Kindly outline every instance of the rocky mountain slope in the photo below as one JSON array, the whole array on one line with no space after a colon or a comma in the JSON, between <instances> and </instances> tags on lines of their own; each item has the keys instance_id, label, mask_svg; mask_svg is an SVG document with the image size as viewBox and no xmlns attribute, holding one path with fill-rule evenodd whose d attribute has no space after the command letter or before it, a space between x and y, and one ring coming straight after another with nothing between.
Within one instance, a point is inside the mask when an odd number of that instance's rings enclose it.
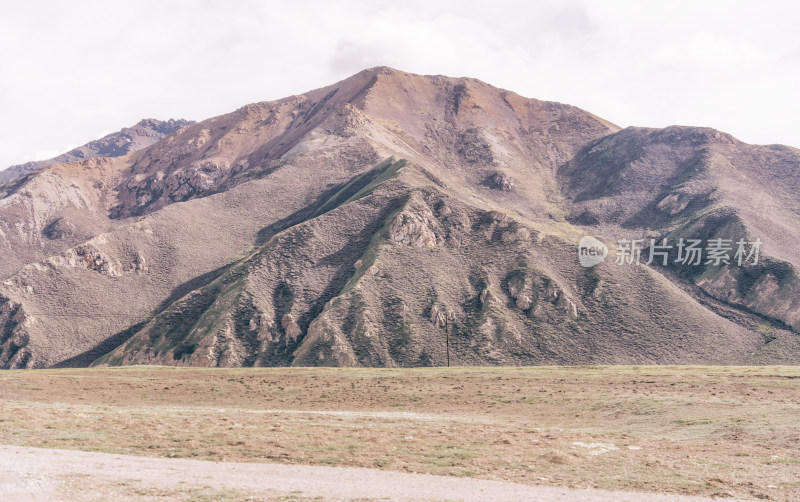
<instances>
[{"instance_id":1,"label":"rocky mountain slope","mask_svg":"<svg viewBox=\"0 0 800 502\"><path fill-rule=\"evenodd\" d=\"M37 367L101 364L416 366L454 364L730 363L792 363L800 357L797 249L788 245L798 234L800 151L787 147L746 145L725 134L703 128L624 129L574 107L528 99L473 79L414 75L383 67L367 70L332 86L273 102L259 103L186 127L143 150L122 157L53 165L19 183L0 186L0 241L10 257L0 270L0 366ZM616 265L613 242L619 239L681 238L761 238L760 264L740 266ZM582 235L595 235L613 248L607 262L588 269L577 263L577 243Z\"/></svg>"},{"instance_id":2,"label":"rocky mountain slope","mask_svg":"<svg viewBox=\"0 0 800 502\"><path fill-rule=\"evenodd\" d=\"M148 147L162 138L178 129L195 122L181 119L170 119L166 121L151 119L145 119L130 127L124 128L117 132L109 134L100 139L93 141L50 159L38 161L33 161L8 167L0 172L0 184L4 184L18 179L30 173L54 164L84 160L96 157L118 157Z\"/></svg>"},{"instance_id":3,"label":"rocky mountain slope","mask_svg":"<svg viewBox=\"0 0 800 502\"><path fill-rule=\"evenodd\" d=\"M73 150L54 159L24 164L0 172L0 179L6 180L0 186L0 234L4 259L0 261L0 276L6 277L23 266L51 256L115 227L117 222L109 220L105 185L112 182L113 163L107 158L120 157L155 143L165 136L193 122L182 120L161 121L146 118L135 125ZM79 165L61 164L83 158L88 159Z\"/></svg>"}]
</instances>

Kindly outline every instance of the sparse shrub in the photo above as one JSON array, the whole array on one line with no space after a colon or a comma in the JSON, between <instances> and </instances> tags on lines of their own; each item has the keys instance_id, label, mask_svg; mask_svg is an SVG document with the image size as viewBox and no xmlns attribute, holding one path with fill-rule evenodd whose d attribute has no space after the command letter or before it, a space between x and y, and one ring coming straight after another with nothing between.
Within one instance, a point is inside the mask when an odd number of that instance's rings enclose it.
<instances>
[{"instance_id":1,"label":"sparse shrub","mask_svg":"<svg viewBox=\"0 0 800 502\"><path fill-rule=\"evenodd\" d=\"M190 356L195 352L197 348L197 344L193 342L185 342L176 347L173 353L173 359L177 361L181 360L185 356Z\"/></svg>"}]
</instances>

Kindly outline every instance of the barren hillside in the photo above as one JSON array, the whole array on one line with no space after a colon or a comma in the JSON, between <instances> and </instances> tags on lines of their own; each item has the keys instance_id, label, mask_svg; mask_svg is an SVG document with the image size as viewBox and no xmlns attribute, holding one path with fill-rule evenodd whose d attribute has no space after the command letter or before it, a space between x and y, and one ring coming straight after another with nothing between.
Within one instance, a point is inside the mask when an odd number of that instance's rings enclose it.
<instances>
[{"instance_id":1,"label":"barren hillside","mask_svg":"<svg viewBox=\"0 0 800 502\"><path fill-rule=\"evenodd\" d=\"M624 129L571 106L524 98L473 79L413 75L380 66L331 86L273 102L259 103L183 128L145 149L122 157L55 165L0 188L3 231L0 242L10 252L0 293L0 362L5 368L150 363L213 366L274 365L409 366L445 364L449 353L453 364L719 363L792 363L800 354L796 330L800 321L796 249L800 152L791 148L751 146L716 131L700 128ZM762 239L761 262L751 266L622 266L614 264L613 241L622 238L681 238ZM577 261L577 241L585 234L601 238L613 251L607 262L583 269Z\"/></svg>"}]
</instances>

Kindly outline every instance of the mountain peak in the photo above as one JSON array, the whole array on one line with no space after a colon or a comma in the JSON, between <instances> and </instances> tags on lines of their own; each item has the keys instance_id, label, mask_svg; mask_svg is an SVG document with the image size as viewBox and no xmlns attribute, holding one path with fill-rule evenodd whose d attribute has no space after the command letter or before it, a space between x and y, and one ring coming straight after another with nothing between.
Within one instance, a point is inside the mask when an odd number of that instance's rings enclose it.
<instances>
[{"instance_id":1,"label":"mountain peak","mask_svg":"<svg viewBox=\"0 0 800 502\"><path fill-rule=\"evenodd\" d=\"M473 79L417 75L379 65L329 86L275 101L257 103L176 131L130 156L56 166L30 176L25 183L0 186L0 245L6 250L0 265L0 367L109 364L418 366L444 364L446 329L450 336L453 360L460 364L536 364L786 362L800 354L800 343L788 328L800 329L797 217L800 155L796 152L728 142L721 133L703 128L623 129L574 106L530 99ZM751 267L617 265L612 260L584 270L576 255L576 243L588 234L609 246L622 236L642 242L685 239L762 240L762 261ZM145 119L107 146L114 149L140 136L155 141L155 128L179 126L178 122ZM769 331L752 329L771 318Z\"/></svg>"},{"instance_id":2,"label":"mountain peak","mask_svg":"<svg viewBox=\"0 0 800 502\"><path fill-rule=\"evenodd\" d=\"M175 119L171 118L165 121L151 118L141 119L133 128L137 127L151 130L166 135L171 133L182 127L193 124L193 121L182 119ZM131 128L124 128L119 132L123 132Z\"/></svg>"},{"instance_id":3,"label":"mountain peak","mask_svg":"<svg viewBox=\"0 0 800 502\"><path fill-rule=\"evenodd\" d=\"M50 165L85 160L97 157L118 157L147 147L155 143L167 135L183 127L195 122L183 119L171 119L164 121L148 118L141 120L131 127L127 127L81 146L53 158L39 161L33 161L22 164L11 166L4 170L0 171L0 185L13 181Z\"/></svg>"},{"instance_id":4,"label":"mountain peak","mask_svg":"<svg viewBox=\"0 0 800 502\"><path fill-rule=\"evenodd\" d=\"M374 74L383 74L387 75L396 74L410 74L402 71L391 67L382 65L364 69L363 72L366 72Z\"/></svg>"}]
</instances>

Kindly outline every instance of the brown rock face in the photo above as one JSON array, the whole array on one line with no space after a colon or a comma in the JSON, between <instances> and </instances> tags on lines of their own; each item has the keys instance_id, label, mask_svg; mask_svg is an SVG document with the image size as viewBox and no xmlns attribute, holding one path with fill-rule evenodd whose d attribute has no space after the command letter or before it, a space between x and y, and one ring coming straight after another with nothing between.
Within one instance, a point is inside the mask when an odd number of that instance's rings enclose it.
<instances>
[{"instance_id":1,"label":"brown rock face","mask_svg":"<svg viewBox=\"0 0 800 502\"><path fill-rule=\"evenodd\" d=\"M507 192L511 191L514 185L514 179L504 173L500 172L495 172L485 179L485 184L493 189L505 191Z\"/></svg>"},{"instance_id":2,"label":"brown rock face","mask_svg":"<svg viewBox=\"0 0 800 502\"><path fill-rule=\"evenodd\" d=\"M415 247L422 247L431 248L437 245L437 239L434 229L436 222L433 213L427 205L416 194L408 205L407 209L398 214L392 222L388 230L388 235L391 241Z\"/></svg>"}]
</instances>

